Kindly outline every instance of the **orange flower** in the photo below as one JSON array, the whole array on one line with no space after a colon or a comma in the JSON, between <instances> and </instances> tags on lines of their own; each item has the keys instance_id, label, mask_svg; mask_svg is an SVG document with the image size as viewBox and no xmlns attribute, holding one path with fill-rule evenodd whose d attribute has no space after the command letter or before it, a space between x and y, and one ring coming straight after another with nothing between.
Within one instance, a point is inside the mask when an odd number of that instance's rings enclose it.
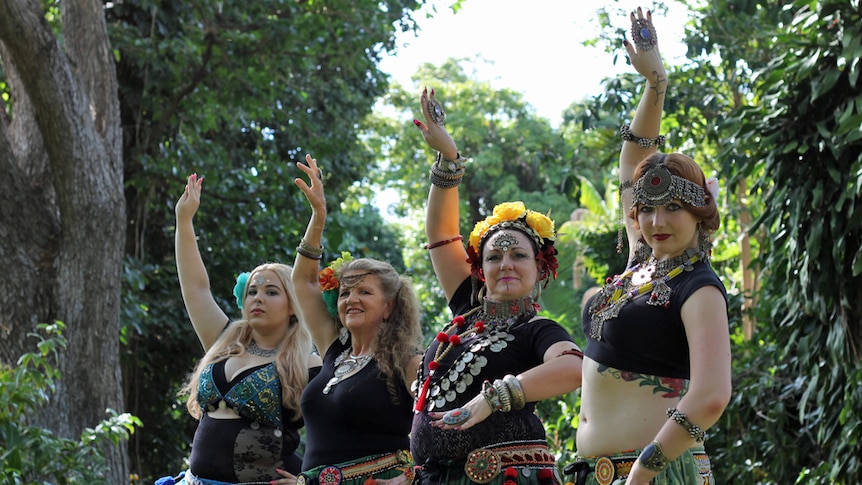
<instances>
[{"instance_id":1,"label":"orange flower","mask_svg":"<svg viewBox=\"0 0 862 485\"><path fill-rule=\"evenodd\" d=\"M319 272L319 283L321 291L326 291L338 288L339 286L339 282L335 273L331 267L327 267Z\"/></svg>"}]
</instances>

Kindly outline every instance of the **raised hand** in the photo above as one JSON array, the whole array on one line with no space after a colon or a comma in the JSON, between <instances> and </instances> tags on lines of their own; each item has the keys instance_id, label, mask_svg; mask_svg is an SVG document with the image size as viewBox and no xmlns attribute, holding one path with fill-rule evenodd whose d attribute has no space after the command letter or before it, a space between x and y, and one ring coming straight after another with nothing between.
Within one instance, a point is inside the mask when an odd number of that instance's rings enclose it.
<instances>
[{"instance_id":1,"label":"raised hand","mask_svg":"<svg viewBox=\"0 0 862 485\"><path fill-rule=\"evenodd\" d=\"M175 208L175 212L178 219L192 219L199 207L202 184L204 177L198 177L196 173L188 177L186 186L184 192L177 202Z\"/></svg>"},{"instance_id":2,"label":"raised hand","mask_svg":"<svg viewBox=\"0 0 862 485\"><path fill-rule=\"evenodd\" d=\"M651 12L644 14L642 9L638 7L637 11L630 13L632 41L623 41L629 59L633 67L641 74L654 83L658 84L660 80L666 79L666 73L659 49L656 31L653 24Z\"/></svg>"},{"instance_id":3,"label":"raised hand","mask_svg":"<svg viewBox=\"0 0 862 485\"><path fill-rule=\"evenodd\" d=\"M455 160L458 154L456 145L447 131L444 126L445 118L445 112L439 102L435 98L434 89L429 93L427 88L424 88L420 99L420 103L425 123L414 119L414 123L420 130L426 143L433 149L442 153L444 158L448 160Z\"/></svg>"},{"instance_id":4,"label":"raised hand","mask_svg":"<svg viewBox=\"0 0 862 485\"><path fill-rule=\"evenodd\" d=\"M296 178L295 183L305 195L308 200L312 210L326 213L326 204L324 192L322 170L318 165L316 160L310 155L306 155L306 163L298 162L296 164L298 168L308 175L310 184L305 182L302 178Z\"/></svg>"}]
</instances>

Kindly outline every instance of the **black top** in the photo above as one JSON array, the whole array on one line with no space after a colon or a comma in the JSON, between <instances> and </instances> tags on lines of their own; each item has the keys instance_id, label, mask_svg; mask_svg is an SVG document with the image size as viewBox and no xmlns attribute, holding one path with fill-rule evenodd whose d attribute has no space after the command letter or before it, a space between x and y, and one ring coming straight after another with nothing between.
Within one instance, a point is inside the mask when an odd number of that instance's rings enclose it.
<instances>
[{"instance_id":1,"label":"black top","mask_svg":"<svg viewBox=\"0 0 862 485\"><path fill-rule=\"evenodd\" d=\"M281 468L293 473L298 473L302 459L295 453L300 441L298 429L302 426L302 419L288 421L289 411L281 406L284 425L283 429L263 423L242 415L237 419L210 417L206 409L195 433L190 460L190 469L197 477L227 482L269 481L279 477L274 468ZM222 396L268 365L257 366L243 371L229 382L224 373L225 360L212 365L212 379ZM309 369L309 379L313 378L321 368ZM211 406L218 405L216 400ZM280 391L277 399L281 399Z\"/></svg>"},{"instance_id":2,"label":"black top","mask_svg":"<svg viewBox=\"0 0 862 485\"><path fill-rule=\"evenodd\" d=\"M685 271L667 282L672 291L668 308L647 304L650 291L634 298L624 305L616 318L605 321L602 327L602 340L596 340L590 337L591 318L589 309L595 296L585 305L582 313L583 329L587 339L585 355L599 363L619 370L664 377L690 379L689 349L686 332L681 316L681 308L691 295L704 286L716 286L727 300L726 289L709 264L702 260L694 264L692 271Z\"/></svg>"},{"instance_id":3,"label":"black top","mask_svg":"<svg viewBox=\"0 0 862 485\"><path fill-rule=\"evenodd\" d=\"M479 336L465 338L460 345L454 346L442 360L430 384L426 408L414 416L412 432L411 449L416 465L432 467L465 460L470 451L485 446L513 441L544 441L545 433L541 421L534 413L535 403L529 403L520 411L496 412L482 422L466 430L441 430L431 426L428 411L445 411L462 406L480 393L483 381L499 379L508 374L517 375L543 363L546 350L559 341L572 341L566 330L554 321L543 318L534 318L527 321L518 320L503 333L485 332ZM454 315L461 315L470 310L471 283L469 278L456 290L449 305ZM420 374L422 380L428 373L428 363L432 361L440 344L435 340L426 351ZM472 315L467 323L472 324L475 319ZM494 344L486 344L490 340L495 340ZM477 367L476 362L484 363Z\"/></svg>"},{"instance_id":4,"label":"black top","mask_svg":"<svg viewBox=\"0 0 862 485\"><path fill-rule=\"evenodd\" d=\"M372 359L362 370L332 386L328 394L323 393L324 387L334 375L336 358L345 350L352 347L349 339L343 345L338 339L331 345L323 359L323 367L319 375L308 384L301 397L301 406L306 426L306 439L307 443L302 466L303 471L323 465L331 465L357 459L369 455L388 453L409 449L409 436L413 399L403 384L398 386L398 404L394 403L386 386L386 379L379 371L376 360Z\"/></svg>"}]
</instances>

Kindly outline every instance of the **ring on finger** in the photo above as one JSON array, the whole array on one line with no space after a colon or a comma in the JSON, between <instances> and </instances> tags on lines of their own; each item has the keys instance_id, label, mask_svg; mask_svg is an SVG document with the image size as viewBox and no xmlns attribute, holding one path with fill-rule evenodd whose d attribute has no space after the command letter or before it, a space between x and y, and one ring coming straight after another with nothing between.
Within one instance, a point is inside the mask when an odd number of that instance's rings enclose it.
<instances>
[{"instance_id":1,"label":"ring on finger","mask_svg":"<svg viewBox=\"0 0 862 485\"><path fill-rule=\"evenodd\" d=\"M428 106L429 116L432 122L439 126L443 126L445 123L445 113L440 102L433 98L428 98Z\"/></svg>"},{"instance_id":2,"label":"ring on finger","mask_svg":"<svg viewBox=\"0 0 862 485\"><path fill-rule=\"evenodd\" d=\"M464 423L470 418L470 414L469 410L461 408L457 408L452 410L445 413L442 419L443 423L450 426L456 426Z\"/></svg>"},{"instance_id":3,"label":"ring on finger","mask_svg":"<svg viewBox=\"0 0 862 485\"><path fill-rule=\"evenodd\" d=\"M632 22L631 33L633 41L639 50L648 51L654 48L657 44L657 37L655 29L651 21L640 17Z\"/></svg>"}]
</instances>

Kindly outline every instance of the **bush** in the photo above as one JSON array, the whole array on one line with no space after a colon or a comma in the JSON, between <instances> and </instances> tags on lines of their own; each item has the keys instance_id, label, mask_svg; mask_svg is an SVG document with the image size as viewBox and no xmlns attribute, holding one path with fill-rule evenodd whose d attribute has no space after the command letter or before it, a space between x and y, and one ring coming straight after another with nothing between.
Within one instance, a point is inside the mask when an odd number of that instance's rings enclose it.
<instances>
[{"instance_id":1,"label":"bush","mask_svg":"<svg viewBox=\"0 0 862 485\"><path fill-rule=\"evenodd\" d=\"M141 423L139 419L126 413L120 414L108 409L109 417L94 428L86 428L78 441L57 437L50 430L29 424L28 417L47 404L60 376L53 363L61 350L65 349L66 341L62 334L65 325L61 322L38 325L40 332L30 335L38 339L37 352L24 354L18 361L15 369L0 365L0 485L51 483L60 485L106 483L105 476L107 469L100 447L104 445L118 445L120 441L126 439Z\"/></svg>"}]
</instances>

